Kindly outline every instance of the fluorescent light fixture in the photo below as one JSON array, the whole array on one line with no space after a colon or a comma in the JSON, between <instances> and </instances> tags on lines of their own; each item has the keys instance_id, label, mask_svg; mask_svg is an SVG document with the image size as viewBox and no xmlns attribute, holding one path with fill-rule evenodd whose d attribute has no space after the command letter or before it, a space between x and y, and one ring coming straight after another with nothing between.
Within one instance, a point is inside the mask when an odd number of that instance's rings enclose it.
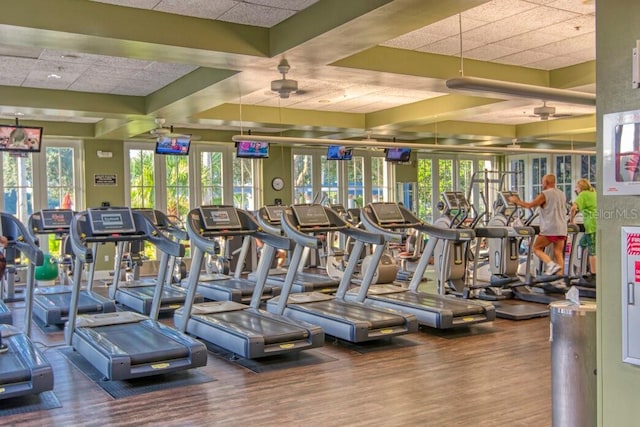
<instances>
[{"instance_id":1,"label":"fluorescent light fixture","mask_svg":"<svg viewBox=\"0 0 640 427\"><path fill-rule=\"evenodd\" d=\"M458 77L446 80L446 86L451 89L484 93L489 96L494 95L506 95L516 98L528 98L537 99L543 101L552 101L582 105L595 106L596 102L595 94L562 89L516 83L472 77Z\"/></svg>"},{"instance_id":2,"label":"fluorescent light fixture","mask_svg":"<svg viewBox=\"0 0 640 427\"><path fill-rule=\"evenodd\" d=\"M558 149L528 148L520 148L516 145L498 146L475 146L466 144L456 145L433 144L421 143L403 143L403 147L419 150L454 152L466 152L482 154L506 154L521 153L558 154L578 154L591 155L595 154L595 148L590 150L567 150L566 148ZM346 147L350 147L363 148L367 147L378 148L398 148L398 142L385 142L373 140L364 140L360 141L344 140L309 138L277 137L271 136L245 135L236 135L232 137L232 141L236 142L241 141L249 141L273 143L292 146L301 145L311 146L315 145L320 146L326 146L339 144Z\"/></svg>"}]
</instances>

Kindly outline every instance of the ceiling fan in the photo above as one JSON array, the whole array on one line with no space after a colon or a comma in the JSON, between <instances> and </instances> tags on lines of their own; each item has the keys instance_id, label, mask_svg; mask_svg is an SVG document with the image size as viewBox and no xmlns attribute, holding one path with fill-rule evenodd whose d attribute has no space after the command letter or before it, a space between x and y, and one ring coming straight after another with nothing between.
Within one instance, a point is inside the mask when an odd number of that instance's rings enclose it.
<instances>
[{"instance_id":1,"label":"ceiling fan","mask_svg":"<svg viewBox=\"0 0 640 427\"><path fill-rule=\"evenodd\" d=\"M546 101L543 101L543 105L538 107L534 108L532 117L538 117L542 120L547 120L550 118L557 118L570 117L572 114L556 114L556 108L553 106L547 106Z\"/></svg>"},{"instance_id":2,"label":"ceiling fan","mask_svg":"<svg viewBox=\"0 0 640 427\"><path fill-rule=\"evenodd\" d=\"M188 137L193 140L198 140L200 136L181 133L175 133L173 126L165 126L165 118L156 118L154 121L157 127L148 132L150 136L153 139L169 138Z\"/></svg>"},{"instance_id":3,"label":"ceiling fan","mask_svg":"<svg viewBox=\"0 0 640 427\"><path fill-rule=\"evenodd\" d=\"M278 72L282 74L282 78L280 79L271 81L271 91L277 93L280 98L285 99L289 98L292 93L301 93L298 88L298 83L296 80L288 79L287 80L286 75L290 70L290 65L287 60L283 58L279 63L277 67Z\"/></svg>"}]
</instances>

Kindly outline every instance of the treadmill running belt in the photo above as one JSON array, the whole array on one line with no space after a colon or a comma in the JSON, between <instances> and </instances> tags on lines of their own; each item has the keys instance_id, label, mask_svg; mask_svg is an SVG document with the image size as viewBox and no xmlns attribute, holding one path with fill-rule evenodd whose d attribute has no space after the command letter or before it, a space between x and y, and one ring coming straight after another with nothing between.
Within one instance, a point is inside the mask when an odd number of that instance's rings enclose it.
<instances>
[{"instance_id":1,"label":"treadmill running belt","mask_svg":"<svg viewBox=\"0 0 640 427\"><path fill-rule=\"evenodd\" d=\"M125 287L118 289L118 291L132 295L136 295L152 299L154 295L155 291L155 285L150 286L142 286L127 288ZM183 301L187 292L182 292L171 287L164 286L162 294L161 299L164 302L171 299L177 302Z\"/></svg>"},{"instance_id":2,"label":"treadmill running belt","mask_svg":"<svg viewBox=\"0 0 640 427\"><path fill-rule=\"evenodd\" d=\"M404 318L401 316L376 310L366 306L333 300L322 301L304 304L292 304L287 307L298 310L313 313L319 313L324 316L336 319L344 319L361 322L368 322L371 328L376 329L395 326L404 324Z\"/></svg>"},{"instance_id":3,"label":"treadmill running belt","mask_svg":"<svg viewBox=\"0 0 640 427\"><path fill-rule=\"evenodd\" d=\"M43 306L55 308L60 308L60 312L64 315L68 314L68 310L70 305L71 293L47 294L40 294L35 296L34 298L40 301ZM95 299L91 297L85 292L81 292L79 295L78 308L78 313L92 313L102 311L102 304Z\"/></svg>"},{"instance_id":4,"label":"treadmill running belt","mask_svg":"<svg viewBox=\"0 0 640 427\"><path fill-rule=\"evenodd\" d=\"M478 304L470 304L464 301L451 298L439 298L428 295L405 292L400 293L388 294L379 296L375 295L369 295L368 298L375 300L390 301L392 300L400 305L431 308L435 311L440 311L447 310L452 312L454 316L465 316L477 314L483 314L484 308Z\"/></svg>"},{"instance_id":5,"label":"treadmill running belt","mask_svg":"<svg viewBox=\"0 0 640 427\"><path fill-rule=\"evenodd\" d=\"M255 288L255 284L247 280L243 279L239 279L229 278L231 279L220 280L208 282L199 282L198 287L202 286L206 288L219 289L225 290L232 289L241 291L242 295L251 295ZM265 285L264 293L268 293L271 292L271 287Z\"/></svg>"},{"instance_id":6,"label":"treadmill running belt","mask_svg":"<svg viewBox=\"0 0 640 427\"><path fill-rule=\"evenodd\" d=\"M130 356L132 365L148 363L161 360L168 360L189 357L189 350L183 345L171 339L155 328L148 327L141 323L130 323L104 326L93 328L81 328L84 329L91 329L99 335L99 339L108 341L113 345L118 352L124 352Z\"/></svg>"},{"instance_id":7,"label":"treadmill running belt","mask_svg":"<svg viewBox=\"0 0 640 427\"><path fill-rule=\"evenodd\" d=\"M225 329L229 330L243 336L262 336L266 344L285 342L306 339L308 336L308 331L301 327L295 326L285 322L281 322L255 312L248 310L240 310L211 314L204 316L194 316L213 324L223 325Z\"/></svg>"}]
</instances>

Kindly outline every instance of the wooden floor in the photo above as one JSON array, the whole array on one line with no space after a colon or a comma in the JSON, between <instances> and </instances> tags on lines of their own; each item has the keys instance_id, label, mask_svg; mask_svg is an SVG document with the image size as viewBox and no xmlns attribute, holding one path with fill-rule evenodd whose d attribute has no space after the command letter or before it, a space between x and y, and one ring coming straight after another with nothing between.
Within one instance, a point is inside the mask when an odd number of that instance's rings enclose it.
<instances>
[{"instance_id":1,"label":"wooden floor","mask_svg":"<svg viewBox=\"0 0 640 427\"><path fill-rule=\"evenodd\" d=\"M213 425L244 426L505 426L551 426L551 399L549 319L542 318L519 322L501 320L456 331L423 330L366 350L329 340L323 348L311 350L311 354L331 360L311 365L257 373L210 353L207 367L199 369L216 380L208 383L158 391L127 398L115 400L66 359L59 351L64 342L62 332L45 334L34 324L32 339L47 346L44 353L55 368L55 393L63 408L0 417L0 425L41 426L209 426ZM23 310L15 303L14 318L18 326L22 325Z\"/></svg>"}]
</instances>

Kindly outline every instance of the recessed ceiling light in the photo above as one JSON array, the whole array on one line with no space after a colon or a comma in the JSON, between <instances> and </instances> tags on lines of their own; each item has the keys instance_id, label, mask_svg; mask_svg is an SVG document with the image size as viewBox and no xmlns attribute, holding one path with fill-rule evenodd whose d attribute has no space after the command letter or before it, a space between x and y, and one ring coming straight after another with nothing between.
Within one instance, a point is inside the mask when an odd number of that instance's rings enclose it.
<instances>
[{"instance_id":1,"label":"recessed ceiling light","mask_svg":"<svg viewBox=\"0 0 640 427\"><path fill-rule=\"evenodd\" d=\"M78 59L79 57L79 56L72 54L64 54L59 56L61 57L59 58L68 59Z\"/></svg>"},{"instance_id":2,"label":"recessed ceiling light","mask_svg":"<svg viewBox=\"0 0 640 427\"><path fill-rule=\"evenodd\" d=\"M52 73L48 75L47 78L52 79L61 79L62 77L61 75L53 73Z\"/></svg>"},{"instance_id":3,"label":"recessed ceiling light","mask_svg":"<svg viewBox=\"0 0 640 427\"><path fill-rule=\"evenodd\" d=\"M15 112L14 115L17 116L24 116L25 114L21 112Z\"/></svg>"},{"instance_id":4,"label":"recessed ceiling light","mask_svg":"<svg viewBox=\"0 0 640 427\"><path fill-rule=\"evenodd\" d=\"M321 99L317 101L320 103L325 104L327 104L331 102L331 101L327 99Z\"/></svg>"}]
</instances>

